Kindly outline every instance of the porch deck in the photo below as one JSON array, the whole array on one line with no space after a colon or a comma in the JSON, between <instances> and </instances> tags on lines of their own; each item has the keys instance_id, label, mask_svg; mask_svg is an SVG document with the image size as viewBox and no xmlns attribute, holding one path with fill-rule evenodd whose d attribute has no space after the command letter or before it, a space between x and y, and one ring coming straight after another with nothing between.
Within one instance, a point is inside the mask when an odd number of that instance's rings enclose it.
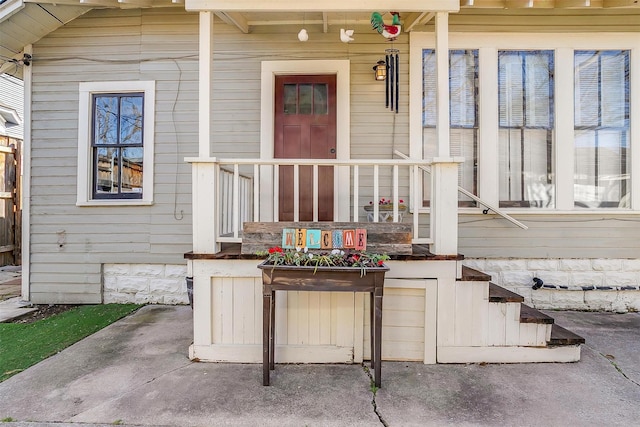
<instances>
[{"instance_id":1,"label":"porch deck","mask_svg":"<svg viewBox=\"0 0 640 427\"><path fill-rule=\"evenodd\" d=\"M184 253L184 258L188 260L231 260L236 259L241 260L261 259L265 257L254 254L241 253L241 243L223 243L219 252L212 254L205 254L190 252ZM444 260L451 261L460 261L464 259L464 256L460 254L456 255L438 255L434 254L429 251L429 245L425 244L412 244L412 254L389 254L391 260L398 261L440 261Z\"/></svg>"}]
</instances>

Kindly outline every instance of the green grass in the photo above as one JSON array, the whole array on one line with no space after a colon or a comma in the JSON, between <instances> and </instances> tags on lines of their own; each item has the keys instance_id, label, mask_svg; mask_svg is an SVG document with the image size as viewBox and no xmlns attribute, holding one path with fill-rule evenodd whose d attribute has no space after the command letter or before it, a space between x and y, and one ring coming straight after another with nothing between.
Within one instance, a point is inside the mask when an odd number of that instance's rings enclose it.
<instances>
[{"instance_id":1,"label":"green grass","mask_svg":"<svg viewBox=\"0 0 640 427\"><path fill-rule=\"evenodd\" d=\"M106 305L91 305L79 306L73 309L30 324L8 323L0 323L0 382L57 353L76 342L92 334L141 307L135 304L108 304Z\"/></svg>"}]
</instances>

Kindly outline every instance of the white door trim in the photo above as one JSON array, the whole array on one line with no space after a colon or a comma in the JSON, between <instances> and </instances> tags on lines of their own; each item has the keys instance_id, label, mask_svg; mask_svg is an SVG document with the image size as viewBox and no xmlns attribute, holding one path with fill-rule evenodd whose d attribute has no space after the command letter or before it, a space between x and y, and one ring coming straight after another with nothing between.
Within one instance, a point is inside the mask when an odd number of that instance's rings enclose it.
<instances>
[{"instance_id":1,"label":"white door trim","mask_svg":"<svg viewBox=\"0 0 640 427\"><path fill-rule=\"evenodd\" d=\"M350 64L349 60L293 60L291 61L263 61L261 75L261 136L260 155L261 159L274 159L274 111L275 79L276 75L299 74L336 74L336 160L346 160L350 158ZM349 168L338 168L334 182L334 218L338 221L349 221L349 186L338 186L339 183L349 182ZM268 201L266 192L261 192L266 200L261 200L261 207L269 206L273 201L273 195ZM264 209L260 216L265 215L263 220L269 220L273 213L273 209ZM261 175L261 182L271 183L268 176Z\"/></svg>"}]
</instances>

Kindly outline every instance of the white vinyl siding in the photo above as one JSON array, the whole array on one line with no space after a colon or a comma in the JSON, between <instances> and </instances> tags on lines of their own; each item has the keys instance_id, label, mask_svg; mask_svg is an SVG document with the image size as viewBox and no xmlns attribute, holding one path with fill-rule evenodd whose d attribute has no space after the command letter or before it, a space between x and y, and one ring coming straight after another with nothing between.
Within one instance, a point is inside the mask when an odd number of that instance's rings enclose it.
<instances>
[{"instance_id":1,"label":"white vinyl siding","mask_svg":"<svg viewBox=\"0 0 640 427\"><path fill-rule=\"evenodd\" d=\"M60 302L91 303L102 302L102 263L185 264L184 254L192 249L191 198L191 168L183 159L195 153L197 145L197 22L197 14L189 14L169 8L137 10L94 10L60 28L34 45L34 54L40 58L33 70L31 200L31 270L30 281L32 302ZM112 82L119 77L122 84L155 81L155 126L154 138L153 204L133 206L77 206L79 83Z\"/></svg>"}]
</instances>

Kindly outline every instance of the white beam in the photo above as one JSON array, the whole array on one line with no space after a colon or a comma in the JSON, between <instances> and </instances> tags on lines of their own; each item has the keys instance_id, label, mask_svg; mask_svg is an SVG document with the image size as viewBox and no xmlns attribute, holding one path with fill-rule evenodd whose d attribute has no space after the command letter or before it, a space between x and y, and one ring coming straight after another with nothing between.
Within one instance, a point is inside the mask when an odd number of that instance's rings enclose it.
<instances>
[{"instance_id":1,"label":"white beam","mask_svg":"<svg viewBox=\"0 0 640 427\"><path fill-rule=\"evenodd\" d=\"M80 4L83 5L99 6L108 7L120 7L118 1L116 0L80 0Z\"/></svg>"},{"instance_id":2,"label":"white beam","mask_svg":"<svg viewBox=\"0 0 640 427\"><path fill-rule=\"evenodd\" d=\"M507 0L505 3L505 7L509 9L534 8L554 8L554 0Z\"/></svg>"},{"instance_id":3,"label":"white beam","mask_svg":"<svg viewBox=\"0 0 640 427\"><path fill-rule=\"evenodd\" d=\"M585 8L591 7L591 0L556 0L555 3L555 7L558 8Z\"/></svg>"},{"instance_id":4,"label":"white beam","mask_svg":"<svg viewBox=\"0 0 640 427\"><path fill-rule=\"evenodd\" d=\"M640 2L637 0L604 0L603 5L604 8L612 8L631 7L636 8L640 7Z\"/></svg>"},{"instance_id":5,"label":"white beam","mask_svg":"<svg viewBox=\"0 0 640 427\"><path fill-rule=\"evenodd\" d=\"M409 18L404 20L404 24L403 26L405 32L410 32L417 25L424 25L436 16L434 12L423 12L419 14L411 14Z\"/></svg>"},{"instance_id":6,"label":"white beam","mask_svg":"<svg viewBox=\"0 0 640 427\"><path fill-rule=\"evenodd\" d=\"M118 4L119 3L123 5L128 5L136 7L149 7L153 6L154 1L152 0L118 0Z\"/></svg>"},{"instance_id":7,"label":"white beam","mask_svg":"<svg viewBox=\"0 0 640 427\"><path fill-rule=\"evenodd\" d=\"M316 0L300 0L293 2L289 0L273 0L269 1L259 0L185 0L185 8L189 11L216 10L247 12L272 12L287 11L308 12L365 12L370 13L375 10L386 11L390 10L405 11L428 10L428 11L455 12L459 10L459 0L373 0L353 2L342 0L327 0L320 2Z\"/></svg>"},{"instance_id":8,"label":"white beam","mask_svg":"<svg viewBox=\"0 0 640 427\"><path fill-rule=\"evenodd\" d=\"M249 25L247 21L240 13L232 12L216 12L216 15L226 23L235 26L242 32L248 35L249 31Z\"/></svg>"},{"instance_id":9,"label":"white beam","mask_svg":"<svg viewBox=\"0 0 640 427\"><path fill-rule=\"evenodd\" d=\"M323 32L326 33L328 32L328 14L325 12L322 13L323 28Z\"/></svg>"},{"instance_id":10,"label":"white beam","mask_svg":"<svg viewBox=\"0 0 640 427\"><path fill-rule=\"evenodd\" d=\"M204 11L199 13L199 156L205 158L210 157L211 145L210 147L211 135L212 101L212 72L213 50L213 12Z\"/></svg>"},{"instance_id":11,"label":"white beam","mask_svg":"<svg viewBox=\"0 0 640 427\"><path fill-rule=\"evenodd\" d=\"M436 128L438 151L437 157L450 157L450 131L449 108L449 52L448 29L448 14L444 12L438 12L436 15L435 27L436 41L436 47L435 51L436 57Z\"/></svg>"}]
</instances>

